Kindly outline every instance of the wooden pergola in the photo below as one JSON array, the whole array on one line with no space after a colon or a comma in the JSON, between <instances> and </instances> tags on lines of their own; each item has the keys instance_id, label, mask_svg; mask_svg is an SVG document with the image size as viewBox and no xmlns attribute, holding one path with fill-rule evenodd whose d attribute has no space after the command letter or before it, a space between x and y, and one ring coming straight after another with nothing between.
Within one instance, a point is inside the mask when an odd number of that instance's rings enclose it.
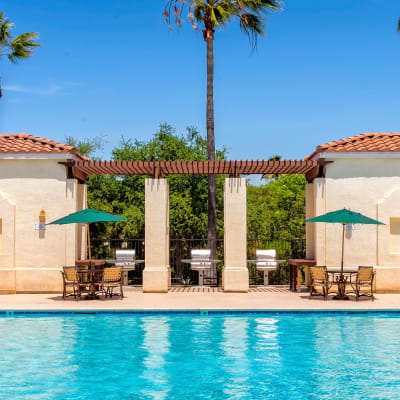
<instances>
[{"instance_id":1,"label":"wooden pergola","mask_svg":"<svg viewBox=\"0 0 400 400\"><path fill-rule=\"evenodd\" d=\"M241 175L257 174L266 175L295 174L303 174L309 182L315 178L325 176L325 167L327 162L322 160L280 161L88 161L84 160L78 161L70 160L62 163L66 168L68 178L77 179L82 183L86 182L89 175L144 175L154 179L146 179L144 188L145 198L145 247L152 250L145 253L145 262L146 266L143 272L143 292L167 292L170 284L169 213L169 188L168 181L162 178L171 175L225 175L224 194L224 257L223 280L224 290L228 292L247 292L249 288L249 281L247 265L247 244L245 239L247 234L247 196L246 180Z\"/></svg>"},{"instance_id":2,"label":"wooden pergola","mask_svg":"<svg viewBox=\"0 0 400 400\"><path fill-rule=\"evenodd\" d=\"M320 160L316 161L312 160L286 160L284 161L70 161L62 163L67 169L68 177L86 181L89 175L147 175L157 179L162 178L167 175L207 175L216 174L228 175L231 177L240 177L240 175L255 174L260 174L264 175L273 174L305 174L307 181L312 181L315 177L324 177L326 161Z\"/></svg>"}]
</instances>

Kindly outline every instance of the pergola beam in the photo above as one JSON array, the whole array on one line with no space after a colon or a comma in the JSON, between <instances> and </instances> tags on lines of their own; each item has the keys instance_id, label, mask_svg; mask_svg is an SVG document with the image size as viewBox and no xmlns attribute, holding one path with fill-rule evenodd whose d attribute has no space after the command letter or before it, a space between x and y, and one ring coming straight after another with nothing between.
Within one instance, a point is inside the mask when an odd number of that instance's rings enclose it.
<instances>
[{"instance_id":1,"label":"pergola beam","mask_svg":"<svg viewBox=\"0 0 400 400\"><path fill-rule=\"evenodd\" d=\"M207 175L211 174L228 175L232 177L239 177L245 174L305 174L308 181L324 173L326 162L322 161L306 160L296 161L286 160L284 161L70 161L67 166L71 168L70 170L79 180L88 175L147 175L156 178L161 178L167 175Z\"/></svg>"}]
</instances>

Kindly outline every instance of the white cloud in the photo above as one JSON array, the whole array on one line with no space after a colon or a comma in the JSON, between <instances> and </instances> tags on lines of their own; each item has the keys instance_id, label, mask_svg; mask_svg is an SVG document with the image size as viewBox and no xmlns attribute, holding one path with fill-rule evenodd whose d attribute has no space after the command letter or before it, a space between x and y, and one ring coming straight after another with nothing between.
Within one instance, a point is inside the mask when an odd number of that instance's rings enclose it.
<instances>
[{"instance_id":1,"label":"white cloud","mask_svg":"<svg viewBox=\"0 0 400 400\"><path fill-rule=\"evenodd\" d=\"M4 85L2 90L19 93L24 93L40 95L44 95L51 96L56 94L60 92L68 86L72 86L72 84L66 84L60 85L56 84L52 84L47 87L43 88L33 87L29 87L18 85Z\"/></svg>"}]
</instances>

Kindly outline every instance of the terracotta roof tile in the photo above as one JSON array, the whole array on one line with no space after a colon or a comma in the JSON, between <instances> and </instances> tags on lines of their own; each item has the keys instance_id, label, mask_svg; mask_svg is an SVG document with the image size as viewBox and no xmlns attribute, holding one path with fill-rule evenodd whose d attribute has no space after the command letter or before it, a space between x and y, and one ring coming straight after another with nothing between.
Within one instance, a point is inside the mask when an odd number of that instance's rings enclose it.
<instances>
[{"instance_id":1,"label":"terracotta roof tile","mask_svg":"<svg viewBox=\"0 0 400 400\"><path fill-rule=\"evenodd\" d=\"M318 146L314 152L309 156L305 158L307 160L312 158L319 153L324 152L400 152L400 133L365 133L359 135L331 142Z\"/></svg>"},{"instance_id":2,"label":"terracotta roof tile","mask_svg":"<svg viewBox=\"0 0 400 400\"><path fill-rule=\"evenodd\" d=\"M17 154L58 154L71 154L82 160L88 160L88 158L80 155L74 147L46 139L26 134L27 133L21 133L17 134L0 134L0 153Z\"/></svg>"}]
</instances>

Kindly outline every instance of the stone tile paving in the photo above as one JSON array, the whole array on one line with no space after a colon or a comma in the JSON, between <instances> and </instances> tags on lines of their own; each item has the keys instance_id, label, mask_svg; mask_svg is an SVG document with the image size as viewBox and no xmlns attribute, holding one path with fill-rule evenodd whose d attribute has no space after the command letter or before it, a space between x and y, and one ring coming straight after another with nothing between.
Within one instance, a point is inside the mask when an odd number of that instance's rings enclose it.
<instances>
[{"instance_id":1,"label":"stone tile paving","mask_svg":"<svg viewBox=\"0 0 400 400\"><path fill-rule=\"evenodd\" d=\"M119 298L75 301L72 296L65 301L60 294L28 294L0 295L0 310L127 310L172 310L189 309L246 310L362 310L400 310L400 294L377 294L375 302L365 298L357 302L353 299L347 300L334 300L330 298L327 302L320 297L309 299L308 294L304 289L302 293L289 292L286 287L252 287L249 293L224 293L221 288L175 287L168 293L143 293L140 288L129 288L125 290L126 297L121 301Z\"/></svg>"}]
</instances>

